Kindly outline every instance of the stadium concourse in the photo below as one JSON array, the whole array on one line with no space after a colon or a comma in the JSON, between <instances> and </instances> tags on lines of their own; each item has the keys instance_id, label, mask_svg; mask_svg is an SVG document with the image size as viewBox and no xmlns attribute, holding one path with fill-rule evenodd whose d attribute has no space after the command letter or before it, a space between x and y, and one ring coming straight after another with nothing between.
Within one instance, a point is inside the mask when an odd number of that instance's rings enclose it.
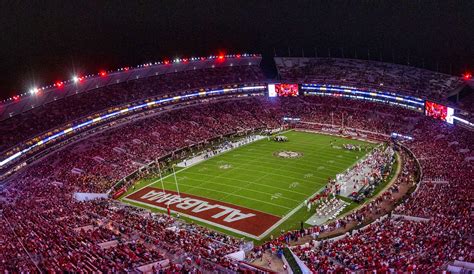
<instances>
[{"instance_id":1,"label":"stadium concourse","mask_svg":"<svg viewBox=\"0 0 474 274\"><path fill-rule=\"evenodd\" d=\"M262 90L247 94L230 92L218 97L203 97L133 114L102 123L74 135L68 136L25 153L4 178L0 190L0 272L71 271L118 271L209 272L266 271L226 256L245 248L244 241L169 216L129 206L110 198L80 201L72 197L74 193L114 193L118 181L137 170L136 177L126 182L124 187L130 187L134 180L150 171L143 167L150 162L168 155L176 159L180 156L176 151L223 136L285 126L283 117L299 117L297 128L320 131L321 124L338 128L338 133L344 133L343 127L369 132L367 138L385 136L395 132L410 136L414 139L403 143L414 155L407 152L401 154L403 161L400 173L391 186L375 199L357 210L327 224L283 233L253 248L248 260L257 259L287 246L314 272L337 270L345 271L366 270L386 271L390 270L423 272L457 268L460 262L474 262L472 235L474 222L472 215L474 167L472 163L474 147L473 133L464 128L446 124L411 110L378 103L333 97L306 96L267 98ZM14 115L0 123L1 149L5 152L18 151L41 139L33 137L58 132L51 129L68 127L97 113L106 113L125 104L161 96L173 96L193 90L205 91L225 87L239 87L268 83L256 62L251 65L208 67L168 73L104 86L54 101ZM320 59L300 59L297 66L276 59L282 81L314 82L337 83L341 81L380 86L381 78L385 88L423 97L443 100L460 85L459 79L436 73L395 65L348 60ZM399 189L407 184L417 189L389 215L370 224L365 228L332 240L322 240L324 236L347 227L359 227L383 211L382 205L387 201L397 202ZM421 165L422 178L417 182L417 162ZM345 67L344 75L339 74L338 66Z\"/></svg>"}]
</instances>

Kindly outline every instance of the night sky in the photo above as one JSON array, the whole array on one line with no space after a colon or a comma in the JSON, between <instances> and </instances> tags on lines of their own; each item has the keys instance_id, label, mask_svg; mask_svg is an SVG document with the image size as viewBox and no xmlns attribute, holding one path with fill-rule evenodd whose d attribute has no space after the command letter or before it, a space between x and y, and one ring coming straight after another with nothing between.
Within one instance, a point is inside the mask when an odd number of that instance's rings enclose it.
<instances>
[{"instance_id":1,"label":"night sky","mask_svg":"<svg viewBox=\"0 0 474 274\"><path fill-rule=\"evenodd\" d=\"M108 69L160 60L164 57L185 57L238 52L263 53L266 58L272 57L275 51L280 55L296 55L314 56L316 51L319 56L336 56L367 58L369 51L371 59L415 65L458 75L463 72L474 68L474 1L438 1L418 0L402 1L398 0L382 1L373 0L329 1L243 1L203 0L141 1L137 0L119 1L47 1L19 0L15 1L1 0L0 5L0 98L60 80L70 79L74 73L95 73L102 69Z\"/></svg>"}]
</instances>

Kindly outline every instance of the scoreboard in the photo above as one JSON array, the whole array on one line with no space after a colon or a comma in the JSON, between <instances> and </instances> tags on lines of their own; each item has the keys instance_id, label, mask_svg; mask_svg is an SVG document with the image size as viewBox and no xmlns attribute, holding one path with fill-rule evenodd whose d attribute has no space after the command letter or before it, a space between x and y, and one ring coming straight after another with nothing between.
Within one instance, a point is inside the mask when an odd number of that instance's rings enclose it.
<instances>
[{"instance_id":1,"label":"scoreboard","mask_svg":"<svg viewBox=\"0 0 474 274\"><path fill-rule=\"evenodd\" d=\"M281 84L269 84L268 87L268 96L271 97L289 97L298 96L299 92L299 88L298 84L286 84L279 83Z\"/></svg>"}]
</instances>

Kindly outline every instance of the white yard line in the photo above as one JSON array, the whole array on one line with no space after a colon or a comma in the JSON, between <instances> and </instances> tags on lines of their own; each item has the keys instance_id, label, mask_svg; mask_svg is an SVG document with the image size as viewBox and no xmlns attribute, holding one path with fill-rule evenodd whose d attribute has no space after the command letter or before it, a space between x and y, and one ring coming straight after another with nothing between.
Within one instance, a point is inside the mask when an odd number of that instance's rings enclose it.
<instances>
[{"instance_id":1,"label":"white yard line","mask_svg":"<svg viewBox=\"0 0 474 274\"><path fill-rule=\"evenodd\" d=\"M307 193L300 192L283 188L270 185L253 182L251 183L261 186L272 188L282 191L288 192L304 196L306 197L307 195ZM245 183L248 183L249 181L242 180L233 178L225 178L228 180ZM206 183L212 183L222 185L227 185L225 184L214 182L206 181ZM190 174L199 175L203 175L203 174L191 172L189 172ZM189 179L194 180L200 181L202 180L191 178ZM301 180L300 181L304 182L307 180ZM311 188L309 187L303 186L306 188ZM314 185L314 182L310 182L313 183ZM293 180L295 180L294 177Z\"/></svg>"},{"instance_id":2,"label":"white yard line","mask_svg":"<svg viewBox=\"0 0 474 274\"><path fill-rule=\"evenodd\" d=\"M228 150L213 156L202 161L195 163L192 164L180 170L175 172L175 174L176 174L183 171L188 169L193 166L198 164L203 163L220 155L222 155L235 150L242 147L246 146L250 144L253 144L259 141L263 140L264 139L260 139L253 142L251 142L244 144L241 146ZM158 178L158 179L147 185L139 189L146 187L147 187L160 181L160 178ZM171 173L161 178L164 179L174 174Z\"/></svg>"},{"instance_id":3,"label":"white yard line","mask_svg":"<svg viewBox=\"0 0 474 274\"><path fill-rule=\"evenodd\" d=\"M223 191L201 187L190 185L184 184L180 184L186 186L190 186L197 189L201 189L213 192L221 193L224 194L234 196L241 198L268 204L274 206L287 209L292 209L289 207L284 206L269 202L266 202L261 200L248 197ZM209 198L212 200L215 200L211 198Z\"/></svg>"},{"instance_id":4,"label":"white yard line","mask_svg":"<svg viewBox=\"0 0 474 274\"><path fill-rule=\"evenodd\" d=\"M269 228L257 238L260 240L267 236L270 233L294 214L300 209L304 206L304 202L303 202L289 212L284 216L277 222ZM316 195L320 192L326 187L324 186L317 191L311 195L308 199L310 199Z\"/></svg>"}]
</instances>

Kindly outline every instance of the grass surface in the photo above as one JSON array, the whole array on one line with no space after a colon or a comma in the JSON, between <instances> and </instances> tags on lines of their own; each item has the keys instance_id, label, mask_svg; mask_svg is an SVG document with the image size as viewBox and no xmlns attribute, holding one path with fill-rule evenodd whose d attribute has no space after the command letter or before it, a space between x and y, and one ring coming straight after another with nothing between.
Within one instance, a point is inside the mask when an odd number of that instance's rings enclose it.
<instances>
[{"instance_id":1,"label":"grass surface","mask_svg":"<svg viewBox=\"0 0 474 274\"><path fill-rule=\"evenodd\" d=\"M181 169L176 173L180 192L208 198L250 208L283 217L309 197L323 188L329 177L333 178L351 166L359 159L365 155L365 151L350 151L331 147L330 140L335 141L335 145L340 147L344 144L352 144L375 145L360 141L304 132L292 131L282 134L288 137L289 142L279 143L265 139L240 147L187 168ZM279 227L275 231L299 228L300 223L310 217L314 213L309 213L304 209L298 211ZM161 183L158 177L141 180L130 193L148 185L161 189ZM275 153L281 151L292 151L302 153L301 157L291 159L276 157ZM170 175L163 178L165 189L176 191L174 177Z\"/></svg>"}]
</instances>

